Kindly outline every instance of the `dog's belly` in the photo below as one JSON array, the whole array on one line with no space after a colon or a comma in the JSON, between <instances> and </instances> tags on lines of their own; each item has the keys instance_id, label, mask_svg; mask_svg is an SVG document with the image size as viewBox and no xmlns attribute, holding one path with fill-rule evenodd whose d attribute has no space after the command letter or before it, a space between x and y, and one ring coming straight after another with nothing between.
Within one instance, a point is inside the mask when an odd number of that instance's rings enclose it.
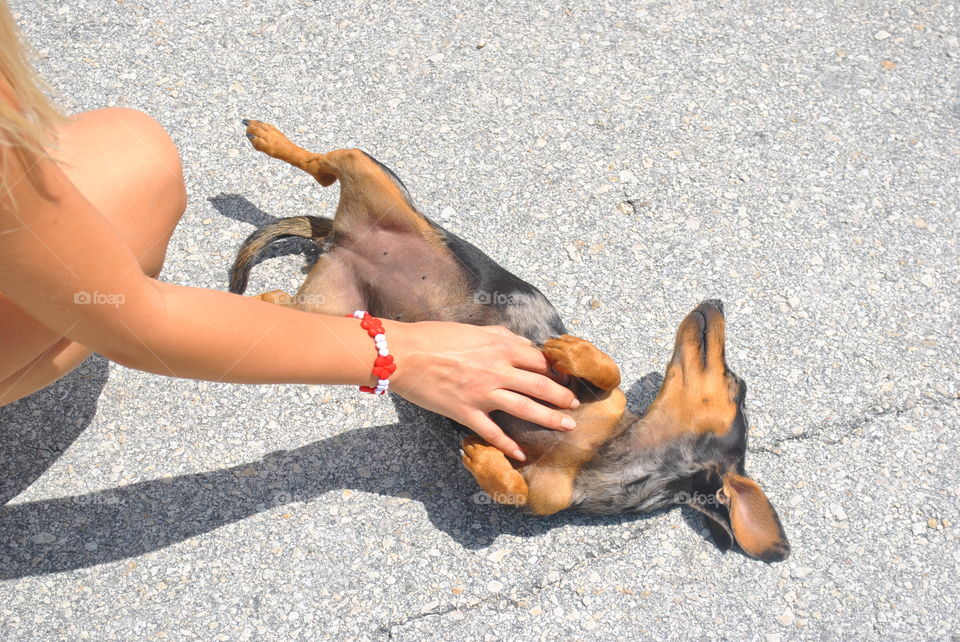
<instances>
[{"instance_id":1,"label":"dog's belly","mask_svg":"<svg viewBox=\"0 0 960 642\"><path fill-rule=\"evenodd\" d=\"M462 268L442 245L412 234L373 227L362 233L352 230L348 238L338 238L336 243L324 256L354 278L354 287L361 295L369 311L375 316L409 322L430 320L484 323L484 311L474 300Z\"/></svg>"},{"instance_id":2,"label":"dog's belly","mask_svg":"<svg viewBox=\"0 0 960 642\"><path fill-rule=\"evenodd\" d=\"M539 291L501 268L484 255L461 255L459 244L450 245L407 232L371 227L340 233L312 270L300 292L304 294L334 293L369 311L375 316L401 321L452 321L477 325L503 325L516 333L538 343L564 332L564 328L551 304Z\"/></svg>"}]
</instances>

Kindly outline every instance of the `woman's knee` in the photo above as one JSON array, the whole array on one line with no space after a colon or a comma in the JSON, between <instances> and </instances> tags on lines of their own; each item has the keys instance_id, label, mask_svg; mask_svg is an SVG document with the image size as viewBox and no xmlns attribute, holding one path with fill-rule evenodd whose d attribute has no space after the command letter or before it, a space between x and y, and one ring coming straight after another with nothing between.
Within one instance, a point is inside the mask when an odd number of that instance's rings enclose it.
<instances>
[{"instance_id":1,"label":"woman's knee","mask_svg":"<svg viewBox=\"0 0 960 642\"><path fill-rule=\"evenodd\" d=\"M59 131L64 171L77 187L115 226L128 242L140 260L145 273L154 277L161 269L168 240L185 209L187 200L182 167L176 146L168 133L154 118L137 110L125 108L104 108L79 114L71 118Z\"/></svg>"},{"instance_id":2,"label":"woman's knee","mask_svg":"<svg viewBox=\"0 0 960 642\"><path fill-rule=\"evenodd\" d=\"M166 208L179 217L186 207L186 192L181 161L178 150L171 136L159 122L150 115L135 109L119 107L101 108L87 113L99 119L106 119L116 128L120 135L121 142L132 148L139 161L130 166L131 170L140 174L140 182L150 185L155 190L162 192L160 202L166 203Z\"/></svg>"}]
</instances>

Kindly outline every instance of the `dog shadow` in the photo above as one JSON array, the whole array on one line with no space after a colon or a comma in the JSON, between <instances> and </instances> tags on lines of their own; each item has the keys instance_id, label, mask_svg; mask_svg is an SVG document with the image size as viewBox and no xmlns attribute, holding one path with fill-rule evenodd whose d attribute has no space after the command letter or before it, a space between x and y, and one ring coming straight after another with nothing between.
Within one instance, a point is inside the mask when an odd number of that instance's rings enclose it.
<instances>
[{"instance_id":1,"label":"dog shadow","mask_svg":"<svg viewBox=\"0 0 960 642\"><path fill-rule=\"evenodd\" d=\"M261 459L227 468L146 481L85 494L13 504L0 508L0 580L73 570L121 560L157 550L279 506L307 503L329 492L350 490L415 501L423 506L431 523L467 550L488 547L501 533L532 538L564 525L614 525L650 518L650 514L601 517L564 513L544 518L531 516L513 508L490 504L459 460L459 437L451 422L397 398L398 424L359 428L291 450L269 453ZM29 485L72 441L92 415L95 405L54 446L34 436L20 441L20 448L43 449L46 465L23 463L16 486ZM627 397L645 408L659 387L657 374L650 374L632 387ZM105 361L95 362L95 373L105 372Z\"/></svg>"},{"instance_id":2,"label":"dog shadow","mask_svg":"<svg viewBox=\"0 0 960 642\"><path fill-rule=\"evenodd\" d=\"M280 219L265 212L240 194L221 194L207 199L211 204L222 216L254 226L251 236L259 229ZM266 260L291 255L303 255L306 263L304 269L305 273L314 264L319 256L319 251L316 245L308 239L296 237L290 237L272 243L256 256L251 263L251 268Z\"/></svg>"}]
</instances>

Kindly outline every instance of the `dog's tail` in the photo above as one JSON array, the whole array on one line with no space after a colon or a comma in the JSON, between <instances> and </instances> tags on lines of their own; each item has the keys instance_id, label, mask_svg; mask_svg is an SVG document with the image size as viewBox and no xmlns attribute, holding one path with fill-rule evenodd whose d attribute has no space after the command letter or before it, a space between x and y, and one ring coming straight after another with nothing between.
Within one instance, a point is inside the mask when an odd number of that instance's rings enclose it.
<instances>
[{"instance_id":1,"label":"dog's tail","mask_svg":"<svg viewBox=\"0 0 960 642\"><path fill-rule=\"evenodd\" d=\"M286 237L301 237L310 239L319 244L331 231L334 222L330 219L314 216L300 216L280 219L268 225L258 229L246 239L240 248L230 272L230 293L243 294L247 286L250 271L256 258L262 250L275 241Z\"/></svg>"}]
</instances>

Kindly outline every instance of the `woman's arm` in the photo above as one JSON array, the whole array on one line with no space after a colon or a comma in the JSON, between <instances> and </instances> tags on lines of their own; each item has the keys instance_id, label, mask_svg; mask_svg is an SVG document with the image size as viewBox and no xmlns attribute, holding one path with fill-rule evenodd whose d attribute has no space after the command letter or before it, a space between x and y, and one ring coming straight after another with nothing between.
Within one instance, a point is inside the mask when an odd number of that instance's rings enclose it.
<instances>
[{"instance_id":1,"label":"woman's arm","mask_svg":"<svg viewBox=\"0 0 960 642\"><path fill-rule=\"evenodd\" d=\"M54 163L42 160L38 168L52 201L38 194L14 155L5 150L4 159L14 201L0 199L0 291L54 331L128 367L179 377L247 383L372 383L373 344L355 320L309 314L222 292L164 284L144 276L133 253L105 218L85 200ZM529 400L528 394L564 408L576 403L571 392L537 373L547 373L545 357L524 340L502 331L455 324L405 324L384 322L399 368L392 388L418 404L460 421L512 455L517 448L485 414L497 408L550 427L560 428L566 415Z\"/></svg>"}]
</instances>

